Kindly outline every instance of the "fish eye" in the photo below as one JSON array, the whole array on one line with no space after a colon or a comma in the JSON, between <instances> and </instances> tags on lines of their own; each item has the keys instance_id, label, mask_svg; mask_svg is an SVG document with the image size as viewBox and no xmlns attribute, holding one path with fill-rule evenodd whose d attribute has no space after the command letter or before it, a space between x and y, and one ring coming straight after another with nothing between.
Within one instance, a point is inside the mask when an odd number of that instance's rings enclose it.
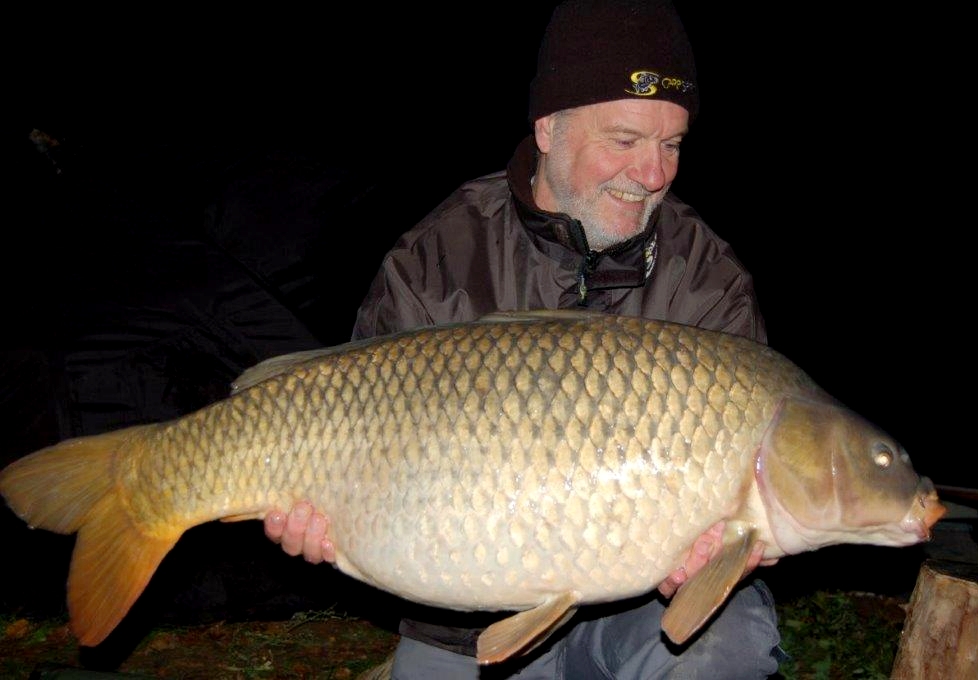
<instances>
[{"instance_id":1,"label":"fish eye","mask_svg":"<svg viewBox=\"0 0 978 680\"><path fill-rule=\"evenodd\" d=\"M881 468L888 468L892 463L894 459L894 454L890 449L884 446L876 450L873 457L874 463Z\"/></svg>"}]
</instances>

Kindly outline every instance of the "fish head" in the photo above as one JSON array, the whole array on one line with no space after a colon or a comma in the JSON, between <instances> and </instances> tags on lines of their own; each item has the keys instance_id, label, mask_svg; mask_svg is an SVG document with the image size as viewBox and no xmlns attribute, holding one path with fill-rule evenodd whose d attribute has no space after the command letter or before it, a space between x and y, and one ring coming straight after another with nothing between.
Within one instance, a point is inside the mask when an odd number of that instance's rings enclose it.
<instances>
[{"instance_id":1,"label":"fish head","mask_svg":"<svg viewBox=\"0 0 978 680\"><path fill-rule=\"evenodd\" d=\"M887 546L905 546L929 540L931 528L946 511L929 479L917 474L905 449L879 428L844 406L828 398L816 397L786 397L780 405L765 434L756 457L755 475L774 538L786 555L840 543L860 543Z\"/></svg>"}]
</instances>

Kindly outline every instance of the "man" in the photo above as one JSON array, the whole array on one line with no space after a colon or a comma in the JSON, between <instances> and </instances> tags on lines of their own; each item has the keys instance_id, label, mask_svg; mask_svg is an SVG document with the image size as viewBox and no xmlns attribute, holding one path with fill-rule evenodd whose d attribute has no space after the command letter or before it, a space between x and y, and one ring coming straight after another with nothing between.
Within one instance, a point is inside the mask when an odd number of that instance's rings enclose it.
<instances>
[{"instance_id":1,"label":"man","mask_svg":"<svg viewBox=\"0 0 978 680\"><path fill-rule=\"evenodd\" d=\"M698 104L693 57L680 20L669 2L569 0L555 10L540 48L537 74L531 86L530 115L534 133L520 144L506 170L466 183L396 243L384 260L358 312L353 338L363 338L435 323L472 320L495 310L580 307L680 322L767 340L750 278L727 245L669 191L678 169L679 149ZM667 601L656 596L585 611L550 645L505 667L486 669L481 677L562 678L754 678L776 673L778 636L771 595L759 580L740 588L700 637L681 649L664 642L659 621ZM493 618L417 607L402 620L393 673L394 678L479 678L474 652L477 635ZM287 516L277 510L266 517L266 533L290 554L302 553L312 562L333 559L327 519L302 502ZM657 589L665 599L719 550L720 525L700 537L684 564ZM748 573L761 561L759 550L751 557Z\"/></svg>"}]
</instances>

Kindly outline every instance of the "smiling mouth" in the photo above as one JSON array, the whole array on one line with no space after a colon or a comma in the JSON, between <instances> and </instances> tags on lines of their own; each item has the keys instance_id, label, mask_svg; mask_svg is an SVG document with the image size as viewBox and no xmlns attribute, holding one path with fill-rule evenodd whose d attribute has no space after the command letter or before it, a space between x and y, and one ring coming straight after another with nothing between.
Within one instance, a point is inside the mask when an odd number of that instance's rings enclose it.
<instances>
[{"instance_id":1,"label":"smiling mouth","mask_svg":"<svg viewBox=\"0 0 978 680\"><path fill-rule=\"evenodd\" d=\"M618 199L627 202L640 202L646 199L647 195L643 194L638 194L612 189L608 189L608 193Z\"/></svg>"}]
</instances>

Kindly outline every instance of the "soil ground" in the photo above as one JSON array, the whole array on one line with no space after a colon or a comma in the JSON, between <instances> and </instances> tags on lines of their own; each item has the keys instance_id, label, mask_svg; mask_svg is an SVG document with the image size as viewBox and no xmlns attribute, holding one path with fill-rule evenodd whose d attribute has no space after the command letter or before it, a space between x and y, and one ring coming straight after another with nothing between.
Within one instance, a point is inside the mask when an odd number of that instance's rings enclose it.
<instances>
[{"instance_id":1,"label":"soil ground","mask_svg":"<svg viewBox=\"0 0 978 680\"><path fill-rule=\"evenodd\" d=\"M254 678L271 679L349 679L382 662L395 647L396 635L366 621L319 612L302 615L291 621L264 621L220 622L206 625L160 628L151 632L128 658L111 671L98 671L98 663L82 672L87 654L81 654L64 621L32 621L20 619L8 623L0 647L0 676L11 679L64 680L104 676L121 679L127 677L232 680Z\"/></svg>"}]
</instances>

